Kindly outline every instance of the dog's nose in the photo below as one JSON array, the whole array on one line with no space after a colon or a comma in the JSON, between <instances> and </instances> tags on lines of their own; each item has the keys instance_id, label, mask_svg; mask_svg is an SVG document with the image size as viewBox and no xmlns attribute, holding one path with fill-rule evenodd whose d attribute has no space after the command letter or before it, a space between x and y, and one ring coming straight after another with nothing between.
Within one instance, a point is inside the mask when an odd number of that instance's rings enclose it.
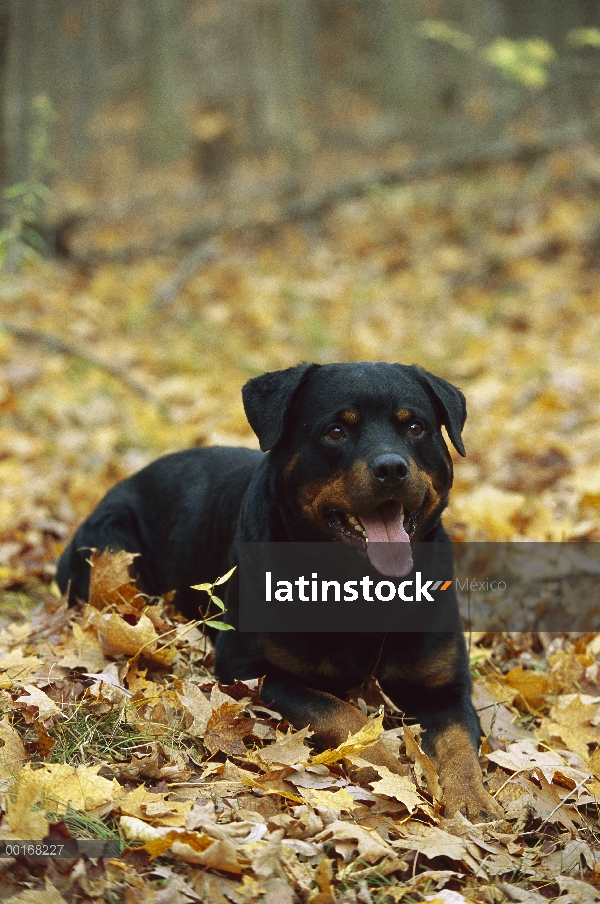
<instances>
[{"instance_id":1,"label":"dog's nose","mask_svg":"<svg viewBox=\"0 0 600 904\"><path fill-rule=\"evenodd\" d=\"M382 454L372 461L370 466L372 475L386 487L393 487L398 485L406 478L409 469L406 461L399 454Z\"/></svg>"}]
</instances>

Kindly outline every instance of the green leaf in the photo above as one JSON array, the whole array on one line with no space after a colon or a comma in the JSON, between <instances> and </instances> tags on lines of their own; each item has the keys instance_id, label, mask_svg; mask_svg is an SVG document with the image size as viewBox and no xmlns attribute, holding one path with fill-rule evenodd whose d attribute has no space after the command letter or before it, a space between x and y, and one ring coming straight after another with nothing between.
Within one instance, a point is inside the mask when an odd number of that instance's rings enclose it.
<instances>
[{"instance_id":1,"label":"green leaf","mask_svg":"<svg viewBox=\"0 0 600 904\"><path fill-rule=\"evenodd\" d=\"M22 196L26 190L26 183L17 183L5 189L4 196L7 200L11 200Z\"/></svg>"},{"instance_id":2,"label":"green leaf","mask_svg":"<svg viewBox=\"0 0 600 904\"><path fill-rule=\"evenodd\" d=\"M446 21L440 20L422 20L416 27L417 32L423 37L445 44L460 52L468 52L474 49L474 41L471 36L463 32Z\"/></svg>"},{"instance_id":3,"label":"green leaf","mask_svg":"<svg viewBox=\"0 0 600 904\"><path fill-rule=\"evenodd\" d=\"M235 630L232 626L221 621L215 620L207 620L205 623L216 629L221 631L230 630Z\"/></svg>"},{"instance_id":4,"label":"green leaf","mask_svg":"<svg viewBox=\"0 0 600 904\"><path fill-rule=\"evenodd\" d=\"M211 595L210 600L213 603L222 611L225 611L225 607L224 604L221 599L214 595Z\"/></svg>"},{"instance_id":5,"label":"green leaf","mask_svg":"<svg viewBox=\"0 0 600 904\"><path fill-rule=\"evenodd\" d=\"M600 48L600 29L592 27L588 28L574 28L568 32L567 39L570 44L577 47L586 46Z\"/></svg>"},{"instance_id":6,"label":"green leaf","mask_svg":"<svg viewBox=\"0 0 600 904\"><path fill-rule=\"evenodd\" d=\"M231 576L235 570L236 570L237 566L235 566L223 576L219 578L215 581L214 586L220 585L227 581Z\"/></svg>"}]
</instances>

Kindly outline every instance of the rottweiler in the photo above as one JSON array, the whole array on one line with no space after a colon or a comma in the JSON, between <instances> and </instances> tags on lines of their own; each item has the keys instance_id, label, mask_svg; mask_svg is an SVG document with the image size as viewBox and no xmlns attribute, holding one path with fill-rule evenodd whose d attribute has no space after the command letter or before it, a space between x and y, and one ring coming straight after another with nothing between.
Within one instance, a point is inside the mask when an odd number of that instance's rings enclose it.
<instances>
[{"instance_id":1,"label":"rottweiler","mask_svg":"<svg viewBox=\"0 0 600 904\"><path fill-rule=\"evenodd\" d=\"M334 541L362 546L378 571L390 575L405 574L411 567L411 542L450 542L440 520L453 480L452 461L441 430L443 424L456 451L465 455L461 434L466 417L465 399L460 389L418 367L384 363L305 364L253 378L242 389L245 412L263 451L220 447L192 449L163 457L114 487L77 531L58 562L57 585L73 599L88 597L90 548L140 552L137 562L139 585L150 595L176 590L176 603L184 616L198 617L199 594L190 586L219 578L236 562L236 548L241 541ZM462 810L472 821L500 816L502 811L484 788L478 758L480 725L472 703L468 655L462 633L307 633L256 634L229 631L220 633L216 642L216 675L225 683L264 676L262 698L298 729L309 725L321 745L337 746L367 722L363 713L345 699L349 691L374 676L393 703L424 728L424 748L436 765L444 795L446 816ZM401 773L400 763L380 741L364 752L366 760ZM228 618L235 627L238 615L234 580L226 596Z\"/></svg>"}]
</instances>

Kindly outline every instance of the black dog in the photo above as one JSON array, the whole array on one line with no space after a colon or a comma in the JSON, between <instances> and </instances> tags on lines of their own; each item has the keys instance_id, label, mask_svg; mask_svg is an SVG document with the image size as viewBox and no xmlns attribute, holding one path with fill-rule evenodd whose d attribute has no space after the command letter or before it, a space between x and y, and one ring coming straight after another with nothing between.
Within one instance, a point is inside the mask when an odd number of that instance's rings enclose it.
<instances>
[{"instance_id":1,"label":"black dog","mask_svg":"<svg viewBox=\"0 0 600 904\"><path fill-rule=\"evenodd\" d=\"M142 553L138 562L140 586L151 595L176 589L176 602L185 616L198 616L199 594L189 588L195 583L215 580L236 562L236 545L241 541L336 541L364 545L373 565L386 575L405 574L410 567L410 541L449 541L440 521L453 479L452 462L440 429L444 425L455 448L464 455L461 434L466 416L465 398L457 388L413 365L359 363L299 366L252 379L242 388L245 411L263 452L234 448L195 449L164 457L113 488L77 532L59 561L57 580L63 593L70 584L70 598L88 598L89 547ZM366 723L363 714L343 698L374 674L389 697L425 728L424 747L436 763L449 815L460 809L474 820L502 813L484 789L477 754L481 730L471 702L468 657L462 634L250 634L231 631L218 635L215 672L223 682L265 676L262 697L297 727L310 725L320 743L336 746ZM401 766L379 742L365 752L365 759L398 772ZM238 615L235 590L227 595L228 618L235 624ZM394 554L386 555L386 541L393 541Z\"/></svg>"}]
</instances>

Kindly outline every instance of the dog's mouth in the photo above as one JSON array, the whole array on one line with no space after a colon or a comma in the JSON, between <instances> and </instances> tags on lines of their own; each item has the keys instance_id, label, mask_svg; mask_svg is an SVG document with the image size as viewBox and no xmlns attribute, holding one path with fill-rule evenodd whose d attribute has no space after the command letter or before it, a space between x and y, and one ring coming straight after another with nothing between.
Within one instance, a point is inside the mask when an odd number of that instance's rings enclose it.
<instances>
[{"instance_id":1,"label":"dog's mouth","mask_svg":"<svg viewBox=\"0 0 600 904\"><path fill-rule=\"evenodd\" d=\"M413 566L410 542L417 526L418 512L409 512L397 501L387 501L369 513L354 514L335 509L330 510L326 516L325 521L335 540L360 547L365 551L372 565L382 574L398 577L408 574Z\"/></svg>"}]
</instances>

